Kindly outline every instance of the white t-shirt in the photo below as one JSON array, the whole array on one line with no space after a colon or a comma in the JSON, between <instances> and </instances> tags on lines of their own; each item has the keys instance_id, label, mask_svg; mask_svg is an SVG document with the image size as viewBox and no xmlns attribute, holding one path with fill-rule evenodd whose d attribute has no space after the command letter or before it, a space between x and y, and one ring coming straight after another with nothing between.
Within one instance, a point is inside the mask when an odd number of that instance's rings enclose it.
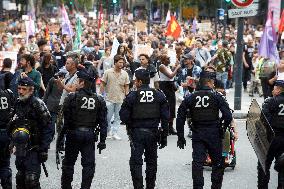
<instances>
[{"instance_id":1,"label":"white t-shirt","mask_svg":"<svg viewBox=\"0 0 284 189\"><path fill-rule=\"evenodd\" d=\"M158 73L155 73L155 76L151 78L150 77L150 82L149 87L151 88L155 88L154 83L159 81L160 80L159 77ZM134 71L141 69L147 69L143 67L140 67L138 68ZM134 81L136 78L135 74L134 72L133 79Z\"/></svg>"},{"instance_id":2,"label":"white t-shirt","mask_svg":"<svg viewBox=\"0 0 284 189\"><path fill-rule=\"evenodd\" d=\"M71 76L69 73L67 73L63 81L64 83L64 85L74 85L78 83L78 77L76 72L74 75ZM64 88L60 99L59 105L63 105L65 99L69 93L70 92L67 92Z\"/></svg>"}]
</instances>

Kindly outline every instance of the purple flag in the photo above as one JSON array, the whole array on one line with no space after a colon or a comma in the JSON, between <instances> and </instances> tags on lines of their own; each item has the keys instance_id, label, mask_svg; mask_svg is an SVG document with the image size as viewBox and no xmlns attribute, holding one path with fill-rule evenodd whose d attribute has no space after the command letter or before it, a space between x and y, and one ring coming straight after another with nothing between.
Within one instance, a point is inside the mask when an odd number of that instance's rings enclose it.
<instances>
[{"instance_id":1,"label":"purple flag","mask_svg":"<svg viewBox=\"0 0 284 189\"><path fill-rule=\"evenodd\" d=\"M73 34L72 28L70 22L68 15L64 6L63 4L61 11L62 15L62 34L66 34L70 36L74 35Z\"/></svg>"},{"instance_id":2,"label":"purple flag","mask_svg":"<svg viewBox=\"0 0 284 189\"><path fill-rule=\"evenodd\" d=\"M193 21L191 31L194 33L198 32L197 31L197 21L196 16Z\"/></svg>"},{"instance_id":3,"label":"purple flag","mask_svg":"<svg viewBox=\"0 0 284 189\"><path fill-rule=\"evenodd\" d=\"M259 46L258 53L259 55L265 57L263 58L268 58L272 61L275 61L277 65L280 61L279 56L277 49L277 36L274 27L272 23L272 15L271 11L269 11L268 16L263 34L261 38L260 44Z\"/></svg>"}]
</instances>

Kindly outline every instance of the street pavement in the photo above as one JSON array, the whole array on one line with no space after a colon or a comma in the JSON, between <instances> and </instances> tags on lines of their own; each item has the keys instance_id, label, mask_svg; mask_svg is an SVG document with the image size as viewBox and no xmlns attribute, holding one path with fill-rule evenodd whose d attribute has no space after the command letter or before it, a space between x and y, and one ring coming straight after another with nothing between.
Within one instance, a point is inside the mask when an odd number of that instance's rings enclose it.
<instances>
[{"instance_id":1,"label":"street pavement","mask_svg":"<svg viewBox=\"0 0 284 189\"><path fill-rule=\"evenodd\" d=\"M101 189L108 189L112 188L119 189L129 189L133 188L129 167L130 147L124 126L122 125L120 130L120 134L122 137L122 141L117 141L110 139L106 141L107 145L107 149L102 152L102 154L96 154L96 173L93 182L92 188ZM158 151L158 158L157 189L185 189L192 188L191 169L192 153L191 140L187 137L187 145L185 150L181 150L176 147L177 136L170 136L168 139L168 146L164 149ZM247 138L245 127L245 119L237 119L237 123L239 134L239 139L236 144L237 164L234 170L231 168L227 168L225 172L223 186L224 189L230 188L233 189L253 189L257 188L257 172L256 168L257 164L257 158ZM55 156L55 142L54 140L49 151L49 158L46 164L47 169L50 177L46 178L42 170L41 179L41 185L43 189L60 189L61 171L56 169ZM242 93L242 103L241 110L235 111L235 117L240 118L245 118L247 114L252 99L255 98L261 106L264 98L257 95L254 97L249 97L247 93ZM81 181L81 159L79 156L74 173L73 189L79 189ZM205 189L210 188L210 184L211 168L205 167L204 171L205 183ZM234 90L232 88L227 94L227 100L231 108L234 109ZM269 188L276 188L277 184L277 175L272 167L271 178ZM16 171L14 164L14 156L12 159L13 178L15 178ZM13 188L15 188L15 179L13 181Z\"/></svg>"},{"instance_id":2,"label":"street pavement","mask_svg":"<svg viewBox=\"0 0 284 189\"><path fill-rule=\"evenodd\" d=\"M237 118L242 118L242 119L246 118L251 102L254 99L256 99L260 106L260 107L264 100L264 98L259 96L258 94L254 94L253 98L252 96L251 98L248 93L242 91L241 106L241 110L234 110L234 117ZM231 109L234 109L234 96L235 90L231 88L227 94L227 100L229 104Z\"/></svg>"},{"instance_id":3,"label":"street pavement","mask_svg":"<svg viewBox=\"0 0 284 189\"><path fill-rule=\"evenodd\" d=\"M120 133L122 137L122 141L117 141L110 139L106 140L107 145L107 149L102 152L102 154L96 154L96 173L93 182L92 189L133 189L129 167L130 147L126 133L125 126L121 126ZM192 188L191 169L192 154L191 140L187 137L187 144L185 150L181 150L176 147L177 136L170 136L168 139L168 146L164 149L158 151L158 158L157 189L185 189ZM247 138L245 127L245 120L238 119L237 123L239 134L239 140L236 144L237 160L237 164L235 169L227 168L225 172L223 186L224 189L253 189L257 188L257 173L256 169L257 163L257 158ZM61 171L56 169L55 156L55 142L54 140L49 151L49 158L46 164L49 175L47 179L42 172L40 181L43 189L60 189ZM79 189L81 181L81 159L79 156L75 169L73 185L73 189ZM205 189L210 189L210 180L211 168L206 167L204 171L205 183ZM270 188L276 188L277 184L277 176L272 167L272 170L270 184ZM14 156L12 159L13 178L13 182L15 185L15 175Z\"/></svg>"}]
</instances>

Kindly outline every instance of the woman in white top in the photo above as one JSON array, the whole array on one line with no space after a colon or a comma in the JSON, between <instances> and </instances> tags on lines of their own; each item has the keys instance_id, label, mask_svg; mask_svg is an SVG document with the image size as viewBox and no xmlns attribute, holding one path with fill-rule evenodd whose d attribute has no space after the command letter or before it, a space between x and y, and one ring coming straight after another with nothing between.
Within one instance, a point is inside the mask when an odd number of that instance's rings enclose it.
<instances>
[{"instance_id":1,"label":"woman in white top","mask_svg":"<svg viewBox=\"0 0 284 189\"><path fill-rule=\"evenodd\" d=\"M172 70L169 65L170 63L170 59L166 54L165 56L164 54L160 56L160 60L161 64L159 68L160 81L159 86L160 88L164 93L168 101L170 109L169 131L170 132L168 133L173 135L177 133L173 127L173 121L175 117L176 111L176 98L175 93L177 89L176 88L174 81L174 77L176 76L177 72L181 66L179 65L181 64L176 64L176 65L173 71Z\"/></svg>"},{"instance_id":2,"label":"woman in white top","mask_svg":"<svg viewBox=\"0 0 284 189\"><path fill-rule=\"evenodd\" d=\"M105 49L105 54L100 60L98 65L98 69L100 77L102 77L103 73L108 69L112 68L114 64L113 60L114 59L110 57L111 51L111 47L109 47Z\"/></svg>"},{"instance_id":3,"label":"woman in white top","mask_svg":"<svg viewBox=\"0 0 284 189\"><path fill-rule=\"evenodd\" d=\"M284 80L284 60L280 60L280 64L277 65L278 72L278 76L277 80Z\"/></svg>"}]
</instances>

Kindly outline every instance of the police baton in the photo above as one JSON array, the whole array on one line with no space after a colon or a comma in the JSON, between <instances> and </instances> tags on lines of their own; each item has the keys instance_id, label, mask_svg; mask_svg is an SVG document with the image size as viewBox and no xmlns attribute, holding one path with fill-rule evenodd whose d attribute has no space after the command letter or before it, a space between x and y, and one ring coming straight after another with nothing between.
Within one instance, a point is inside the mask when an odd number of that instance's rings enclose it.
<instances>
[{"instance_id":1,"label":"police baton","mask_svg":"<svg viewBox=\"0 0 284 189\"><path fill-rule=\"evenodd\" d=\"M48 177L48 173L46 167L44 163L41 163L42 166L46 177Z\"/></svg>"}]
</instances>

